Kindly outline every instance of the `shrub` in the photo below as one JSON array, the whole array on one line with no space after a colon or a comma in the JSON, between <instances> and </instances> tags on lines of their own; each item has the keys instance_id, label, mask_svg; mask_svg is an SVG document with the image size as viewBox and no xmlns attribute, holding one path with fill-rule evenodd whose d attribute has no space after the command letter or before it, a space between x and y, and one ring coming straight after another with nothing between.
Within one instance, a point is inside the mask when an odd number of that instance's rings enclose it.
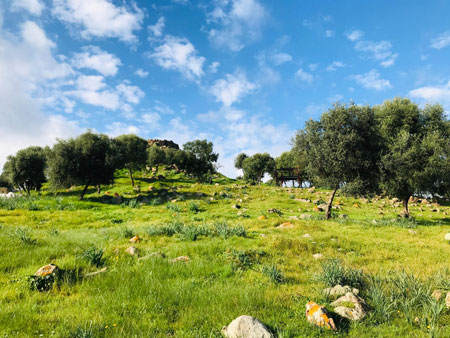
<instances>
[{"instance_id":1,"label":"shrub","mask_svg":"<svg viewBox=\"0 0 450 338\"><path fill-rule=\"evenodd\" d=\"M230 262L233 271L242 270L253 269L254 265L259 264L260 258L266 256L266 252L262 251L252 250L248 250L242 251L234 249L226 253L227 258Z\"/></svg>"},{"instance_id":2,"label":"shrub","mask_svg":"<svg viewBox=\"0 0 450 338\"><path fill-rule=\"evenodd\" d=\"M132 199L126 200L122 203L122 207L139 208L141 207L141 204L137 198Z\"/></svg>"},{"instance_id":3,"label":"shrub","mask_svg":"<svg viewBox=\"0 0 450 338\"><path fill-rule=\"evenodd\" d=\"M146 231L150 236L159 236L163 235L171 237L172 236L180 232L182 229L184 225L183 223L178 221L173 222L166 225L158 226L152 226L147 228Z\"/></svg>"},{"instance_id":4,"label":"shrub","mask_svg":"<svg viewBox=\"0 0 450 338\"><path fill-rule=\"evenodd\" d=\"M120 230L120 232L122 237L126 238L130 238L134 236L135 236L135 231L133 229L126 227L125 227Z\"/></svg>"}]
</instances>

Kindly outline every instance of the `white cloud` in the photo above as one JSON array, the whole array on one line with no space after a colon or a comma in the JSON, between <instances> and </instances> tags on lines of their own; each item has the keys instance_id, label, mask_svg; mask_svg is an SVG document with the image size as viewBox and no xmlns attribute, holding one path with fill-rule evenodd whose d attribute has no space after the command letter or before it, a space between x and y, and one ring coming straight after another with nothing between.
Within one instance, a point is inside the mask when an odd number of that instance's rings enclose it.
<instances>
[{"instance_id":1,"label":"white cloud","mask_svg":"<svg viewBox=\"0 0 450 338\"><path fill-rule=\"evenodd\" d=\"M39 0L13 0L12 2L11 9L14 11L25 10L29 12L29 13L33 15L40 16L44 8L44 7L43 3Z\"/></svg>"},{"instance_id":2,"label":"white cloud","mask_svg":"<svg viewBox=\"0 0 450 338\"><path fill-rule=\"evenodd\" d=\"M132 86L122 83L123 84L119 84L116 88L120 94L124 97L125 101L126 101L133 104L138 104L140 101L145 95L145 93L140 89L136 86Z\"/></svg>"},{"instance_id":3,"label":"white cloud","mask_svg":"<svg viewBox=\"0 0 450 338\"><path fill-rule=\"evenodd\" d=\"M139 134L139 128L133 125L128 125L124 123L120 122L114 122L107 126L106 127L106 133L112 137L114 137L125 134Z\"/></svg>"},{"instance_id":4,"label":"white cloud","mask_svg":"<svg viewBox=\"0 0 450 338\"><path fill-rule=\"evenodd\" d=\"M84 102L84 103L96 106L99 106L107 109L114 110L118 109L120 104L119 97L118 93L112 91L106 88L106 84L104 82L104 76L92 76L82 75L77 78L76 85L77 89L69 93L78 98Z\"/></svg>"},{"instance_id":5,"label":"white cloud","mask_svg":"<svg viewBox=\"0 0 450 338\"><path fill-rule=\"evenodd\" d=\"M133 32L140 29L144 16L143 12L135 5L131 6L117 6L108 0L53 0L53 7L52 12L57 18L66 23L75 25L74 31L80 32L81 37L88 39L93 37L110 38L117 38L126 42L135 42L137 39Z\"/></svg>"},{"instance_id":6,"label":"white cloud","mask_svg":"<svg viewBox=\"0 0 450 338\"><path fill-rule=\"evenodd\" d=\"M144 69L138 69L133 73L136 75L141 78L145 78L147 77L149 73L148 72L143 70Z\"/></svg>"},{"instance_id":7,"label":"white cloud","mask_svg":"<svg viewBox=\"0 0 450 338\"><path fill-rule=\"evenodd\" d=\"M283 63L292 61L292 57L290 54L286 53L276 53L272 55L272 60L276 66L277 65L283 64Z\"/></svg>"},{"instance_id":8,"label":"white cloud","mask_svg":"<svg viewBox=\"0 0 450 338\"><path fill-rule=\"evenodd\" d=\"M325 32L325 36L330 38L335 36L335 31L331 30L326 30Z\"/></svg>"},{"instance_id":9,"label":"white cloud","mask_svg":"<svg viewBox=\"0 0 450 338\"><path fill-rule=\"evenodd\" d=\"M387 80L380 78L380 73L375 69L373 69L368 72L364 74L354 75L350 77L365 88L368 89L373 89L379 91L387 89L392 87L389 80Z\"/></svg>"},{"instance_id":10,"label":"white cloud","mask_svg":"<svg viewBox=\"0 0 450 338\"><path fill-rule=\"evenodd\" d=\"M354 47L357 51L362 53L366 57L375 61L379 61L381 66L386 67L393 66L398 56L398 53L392 53L392 44L388 41L377 41L363 40L362 38L364 34L362 31L355 30L347 34L347 38L351 41L355 43Z\"/></svg>"},{"instance_id":11,"label":"white cloud","mask_svg":"<svg viewBox=\"0 0 450 338\"><path fill-rule=\"evenodd\" d=\"M295 74L295 77L301 80L302 81L309 83L312 83L314 79L313 75L305 71L301 68L299 68Z\"/></svg>"},{"instance_id":12,"label":"white cloud","mask_svg":"<svg viewBox=\"0 0 450 338\"><path fill-rule=\"evenodd\" d=\"M85 52L75 54L72 60L72 65L77 68L86 68L95 70L105 76L113 76L117 74L119 66L122 64L120 59L114 55L106 52L97 47L93 46L89 46L84 48Z\"/></svg>"},{"instance_id":13,"label":"white cloud","mask_svg":"<svg viewBox=\"0 0 450 338\"><path fill-rule=\"evenodd\" d=\"M217 72L219 65L220 67L220 62L216 61L212 62L208 67L208 71L213 74Z\"/></svg>"},{"instance_id":14,"label":"white cloud","mask_svg":"<svg viewBox=\"0 0 450 338\"><path fill-rule=\"evenodd\" d=\"M208 15L207 19L208 23L216 24L218 28L213 28L208 31L208 38L216 47L227 47L233 51L238 51L245 47L246 43L256 40L260 35L262 26L267 16L266 9L262 6L258 0L236 0L226 1L217 1L213 10Z\"/></svg>"},{"instance_id":15,"label":"white cloud","mask_svg":"<svg viewBox=\"0 0 450 338\"><path fill-rule=\"evenodd\" d=\"M320 65L316 64L309 64L308 67L310 70L311 71L315 71L318 67Z\"/></svg>"},{"instance_id":16,"label":"white cloud","mask_svg":"<svg viewBox=\"0 0 450 338\"><path fill-rule=\"evenodd\" d=\"M162 44L155 48L154 52L150 56L160 66L165 69L177 70L183 74L188 79L192 80L201 78L204 74L203 67L206 58L197 55L197 51L190 41L186 39L168 35L165 38Z\"/></svg>"},{"instance_id":17,"label":"white cloud","mask_svg":"<svg viewBox=\"0 0 450 338\"><path fill-rule=\"evenodd\" d=\"M23 24L18 36L3 31L0 25L0 73L2 77L0 84L0 101L2 106L0 116L0 134L2 138L0 145L0 171L6 160L6 156L13 154L19 149L33 145L50 145L55 142L56 138L65 138L79 134L82 130L77 123L55 113L47 115L40 102L44 102L44 98L54 96L53 87L72 73L70 66L56 61L52 54L56 44L47 38L46 34L36 23L29 21Z\"/></svg>"},{"instance_id":18,"label":"white cloud","mask_svg":"<svg viewBox=\"0 0 450 338\"><path fill-rule=\"evenodd\" d=\"M161 37L162 35L163 30L165 26L165 19L164 17L160 17L157 22L153 25L148 26L148 29L151 34L156 37Z\"/></svg>"},{"instance_id":19,"label":"white cloud","mask_svg":"<svg viewBox=\"0 0 450 338\"><path fill-rule=\"evenodd\" d=\"M248 81L244 73L240 71L238 71L233 74L226 74L224 79L220 79L215 82L209 91L216 97L216 101L221 102L226 106L231 106L234 102L239 102L242 97L249 93L257 88L257 85Z\"/></svg>"},{"instance_id":20,"label":"white cloud","mask_svg":"<svg viewBox=\"0 0 450 338\"><path fill-rule=\"evenodd\" d=\"M441 34L440 35L432 40L430 46L433 48L437 49L441 49L446 47L450 45L450 32L446 32Z\"/></svg>"},{"instance_id":21,"label":"white cloud","mask_svg":"<svg viewBox=\"0 0 450 338\"><path fill-rule=\"evenodd\" d=\"M339 68L341 68L345 66L342 62L338 61L334 61L325 69L328 71L335 71Z\"/></svg>"},{"instance_id":22,"label":"white cloud","mask_svg":"<svg viewBox=\"0 0 450 338\"><path fill-rule=\"evenodd\" d=\"M450 111L450 80L447 84L439 86L426 86L415 89L410 91L409 94L411 97L418 98L424 100L429 103L439 103L444 105L447 111Z\"/></svg>"},{"instance_id":23,"label":"white cloud","mask_svg":"<svg viewBox=\"0 0 450 338\"><path fill-rule=\"evenodd\" d=\"M346 33L346 38L353 42L360 39L364 36L364 33L362 31L358 30L356 30Z\"/></svg>"}]
</instances>

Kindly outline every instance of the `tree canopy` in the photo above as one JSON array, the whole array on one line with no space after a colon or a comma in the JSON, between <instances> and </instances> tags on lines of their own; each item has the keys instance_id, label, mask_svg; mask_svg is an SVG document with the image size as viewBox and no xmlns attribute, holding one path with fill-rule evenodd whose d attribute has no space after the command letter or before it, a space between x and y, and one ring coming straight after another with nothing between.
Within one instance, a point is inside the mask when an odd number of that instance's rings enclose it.
<instances>
[{"instance_id":1,"label":"tree canopy","mask_svg":"<svg viewBox=\"0 0 450 338\"><path fill-rule=\"evenodd\" d=\"M260 184L266 173L272 174L275 168L275 160L267 153L258 153L251 156L241 153L236 157L235 161L235 165L237 169L243 169L244 179L250 181L254 183Z\"/></svg>"},{"instance_id":2,"label":"tree canopy","mask_svg":"<svg viewBox=\"0 0 450 338\"><path fill-rule=\"evenodd\" d=\"M187 163L182 167L185 169L191 174L197 178L203 180L212 174L216 171L216 166L219 155L213 151L213 143L206 140L196 140L194 141L185 143L183 146L183 149L186 153L186 157Z\"/></svg>"},{"instance_id":3,"label":"tree canopy","mask_svg":"<svg viewBox=\"0 0 450 338\"><path fill-rule=\"evenodd\" d=\"M113 144L110 138L105 135L97 134L91 132L87 132L77 137L67 140L59 140L54 146L50 153L48 162L50 183L55 187L69 187L73 185L80 185L84 186L79 199L83 199L88 187L111 183L114 177L114 173L116 166L116 159Z\"/></svg>"},{"instance_id":4,"label":"tree canopy","mask_svg":"<svg viewBox=\"0 0 450 338\"><path fill-rule=\"evenodd\" d=\"M437 194L444 195L449 191L450 159L450 125L444 114L443 107L438 105L428 106L422 109L408 99L402 98L395 98L378 106L376 115L383 141L383 147L381 152L380 169L381 173L380 186L387 194L398 198L403 202L404 208L403 215L409 218L408 201L413 194Z\"/></svg>"},{"instance_id":5,"label":"tree canopy","mask_svg":"<svg viewBox=\"0 0 450 338\"><path fill-rule=\"evenodd\" d=\"M134 187L133 171L138 170L144 167L147 161L147 149L148 143L146 140L139 137L133 134L128 134L126 135L120 135L114 139L116 150L116 156L117 164L118 168L124 168L128 169L131 181L132 186Z\"/></svg>"},{"instance_id":6,"label":"tree canopy","mask_svg":"<svg viewBox=\"0 0 450 338\"><path fill-rule=\"evenodd\" d=\"M297 148L303 147L307 160L307 170L311 178L329 187L333 190L327 205L326 217L330 219L332 202L336 192L341 186L355 182L361 182L365 183L360 188L365 191L375 188L378 169L379 140L374 111L370 106L364 106L337 104L323 114L319 121L309 120L303 130L298 131L296 139L302 142Z\"/></svg>"},{"instance_id":7,"label":"tree canopy","mask_svg":"<svg viewBox=\"0 0 450 338\"><path fill-rule=\"evenodd\" d=\"M42 184L46 181L46 177L44 171L46 167L46 157L44 149L40 147L32 146L18 151L15 156L9 156L3 168L2 178L11 186L17 187L25 192L29 195L32 189L40 190Z\"/></svg>"}]
</instances>

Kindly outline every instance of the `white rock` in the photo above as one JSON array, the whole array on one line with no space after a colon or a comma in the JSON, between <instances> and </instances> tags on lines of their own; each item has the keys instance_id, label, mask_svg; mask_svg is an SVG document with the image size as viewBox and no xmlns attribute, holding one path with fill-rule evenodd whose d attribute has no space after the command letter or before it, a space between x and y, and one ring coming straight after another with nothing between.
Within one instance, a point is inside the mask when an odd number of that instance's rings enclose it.
<instances>
[{"instance_id":1,"label":"white rock","mask_svg":"<svg viewBox=\"0 0 450 338\"><path fill-rule=\"evenodd\" d=\"M448 241L450 241L450 233L447 233L445 236L445 240Z\"/></svg>"},{"instance_id":2,"label":"white rock","mask_svg":"<svg viewBox=\"0 0 450 338\"><path fill-rule=\"evenodd\" d=\"M311 238L311 235L309 234L305 234L301 237L307 238Z\"/></svg>"},{"instance_id":3,"label":"white rock","mask_svg":"<svg viewBox=\"0 0 450 338\"><path fill-rule=\"evenodd\" d=\"M325 257L320 253L315 253L317 254L313 254L313 258L317 260L319 259L323 259Z\"/></svg>"},{"instance_id":4,"label":"white rock","mask_svg":"<svg viewBox=\"0 0 450 338\"><path fill-rule=\"evenodd\" d=\"M350 292L351 293L355 294L353 295L358 295L359 291L359 290L355 288L351 288L351 287L347 285L343 286L338 284L332 288L328 288L324 289L324 293L329 296L332 297L340 297L345 295Z\"/></svg>"},{"instance_id":5,"label":"white rock","mask_svg":"<svg viewBox=\"0 0 450 338\"><path fill-rule=\"evenodd\" d=\"M341 297L331 304L334 308L334 311L341 316L349 319L354 321L358 321L362 319L367 315L363 307L364 301L349 291L346 295ZM347 304L351 303L352 305L350 308Z\"/></svg>"},{"instance_id":6,"label":"white rock","mask_svg":"<svg viewBox=\"0 0 450 338\"><path fill-rule=\"evenodd\" d=\"M233 320L229 325L222 328L222 333L225 337L230 338L272 338L273 336L264 325L257 319L253 317L247 315L243 315Z\"/></svg>"}]
</instances>

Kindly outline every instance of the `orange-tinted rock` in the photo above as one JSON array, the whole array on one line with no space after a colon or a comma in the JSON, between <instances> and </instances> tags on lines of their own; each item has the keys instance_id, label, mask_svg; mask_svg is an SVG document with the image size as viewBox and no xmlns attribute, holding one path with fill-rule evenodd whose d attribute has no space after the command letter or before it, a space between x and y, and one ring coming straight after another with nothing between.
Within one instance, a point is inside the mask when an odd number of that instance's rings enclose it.
<instances>
[{"instance_id":1,"label":"orange-tinted rock","mask_svg":"<svg viewBox=\"0 0 450 338\"><path fill-rule=\"evenodd\" d=\"M53 264L49 264L40 268L40 269L36 271L35 275L37 276L44 277L50 275L51 275L57 272L58 268L57 266Z\"/></svg>"},{"instance_id":2,"label":"orange-tinted rock","mask_svg":"<svg viewBox=\"0 0 450 338\"><path fill-rule=\"evenodd\" d=\"M332 330L336 330L336 327L334 321L328 314L327 310L323 307L314 302L310 301L306 305L306 317L308 322L319 327L328 329Z\"/></svg>"},{"instance_id":3,"label":"orange-tinted rock","mask_svg":"<svg viewBox=\"0 0 450 338\"><path fill-rule=\"evenodd\" d=\"M264 220L267 218L263 215L262 215L258 217L258 220Z\"/></svg>"},{"instance_id":4,"label":"orange-tinted rock","mask_svg":"<svg viewBox=\"0 0 450 338\"><path fill-rule=\"evenodd\" d=\"M137 235L133 237L129 240L129 242L134 243L139 243L141 240L141 238Z\"/></svg>"}]
</instances>

